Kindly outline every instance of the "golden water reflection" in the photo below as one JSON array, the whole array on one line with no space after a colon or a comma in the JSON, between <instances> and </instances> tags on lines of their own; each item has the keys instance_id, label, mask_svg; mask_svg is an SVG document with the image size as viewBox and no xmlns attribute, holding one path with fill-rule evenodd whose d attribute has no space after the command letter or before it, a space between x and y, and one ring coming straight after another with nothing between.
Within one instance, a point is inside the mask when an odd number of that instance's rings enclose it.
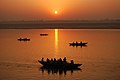
<instances>
[{"instance_id":1,"label":"golden water reflection","mask_svg":"<svg viewBox=\"0 0 120 80\"><path fill-rule=\"evenodd\" d=\"M58 52L58 29L55 29L55 54L59 53Z\"/></svg>"}]
</instances>

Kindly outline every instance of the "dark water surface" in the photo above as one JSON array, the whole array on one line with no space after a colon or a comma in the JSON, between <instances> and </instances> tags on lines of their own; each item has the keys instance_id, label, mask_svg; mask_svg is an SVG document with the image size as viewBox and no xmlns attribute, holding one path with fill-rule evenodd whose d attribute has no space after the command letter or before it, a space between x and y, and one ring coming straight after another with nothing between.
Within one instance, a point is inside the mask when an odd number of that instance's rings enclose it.
<instances>
[{"instance_id":1,"label":"dark water surface","mask_svg":"<svg viewBox=\"0 0 120 80\"><path fill-rule=\"evenodd\" d=\"M119 80L120 78L120 29L0 29L0 80ZM75 70L71 71L71 70L64 72L66 71L61 71L43 70L39 68L43 66L36 61L39 61L37 60L43 58L41 57L48 58L62 58L67 57L68 62L72 59L77 63L82 63L81 70ZM88 42L88 46L86 47L75 47L69 46L69 42L73 42L74 41L78 41ZM21 41L21 42L16 39L21 38L19 37L24 38L26 37L32 39L29 41L25 41L27 42ZM46 33L49 35L47 36L40 36L41 33Z\"/></svg>"}]
</instances>

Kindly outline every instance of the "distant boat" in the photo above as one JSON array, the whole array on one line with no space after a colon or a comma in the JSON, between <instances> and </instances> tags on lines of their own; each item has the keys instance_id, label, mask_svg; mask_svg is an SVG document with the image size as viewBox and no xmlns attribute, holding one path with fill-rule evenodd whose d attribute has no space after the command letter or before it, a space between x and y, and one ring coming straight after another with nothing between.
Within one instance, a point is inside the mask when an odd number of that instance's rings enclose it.
<instances>
[{"instance_id":1,"label":"distant boat","mask_svg":"<svg viewBox=\"0 0 120 80\"><path fill-rule=\"evenodd\" d=\"M48 34L44 33L46 34L40 34L40 36L48 36Z\"/></svg>"},{"instance_id":2,"label":"distant boat","mask_svg":"<svg viewBox=\"0 0 120 80\"><path fill-rule=\"evenodd\" d=\"M44 68L51 68L60 69L58 68L63 69L75 69L82 65L83 64L74 64L73 60L71 60L71 63L66 62L68 61L56 60L48 60L46 61L40 60L37 61L42 64Z\"/></svg>"},{"instance_id":3,"label":"distant boat","mask_svg":"<svg viewBox=\"0 0 120 80\"><path fill-rule=\"evenodd\" d=\"M82 46L80 47L85 46L87 46L88 43L86 42L87 43L80 41L82 42L76 42L78 41L70 43L68 44L71 46Z\"/></svg>"},{"instance_id":4,"label":"distant boat","mask_svg":"<svg viewBox=\"0 0 120 80\"><path fill-rule=\"evenodd\" d=\"M16 40L20 41L30 41L30 39L28 38L20 38Z\"/></svg>"}]
</instances>

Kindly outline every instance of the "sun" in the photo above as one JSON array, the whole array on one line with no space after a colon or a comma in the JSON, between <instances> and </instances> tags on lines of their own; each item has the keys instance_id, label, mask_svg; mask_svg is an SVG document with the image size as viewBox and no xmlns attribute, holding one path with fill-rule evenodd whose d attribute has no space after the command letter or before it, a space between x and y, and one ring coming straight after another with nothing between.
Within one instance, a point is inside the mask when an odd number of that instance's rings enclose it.
<instances>
[{"instance_id":1,"label":"sun","mask_svg":"<svg viewBox=\"0 0 120 80\"><path fill-rule=\"evenodd\" d=\"M58 14L58 11L56 10L55 9L54 14Z\"/></svg>"}]
</instances>

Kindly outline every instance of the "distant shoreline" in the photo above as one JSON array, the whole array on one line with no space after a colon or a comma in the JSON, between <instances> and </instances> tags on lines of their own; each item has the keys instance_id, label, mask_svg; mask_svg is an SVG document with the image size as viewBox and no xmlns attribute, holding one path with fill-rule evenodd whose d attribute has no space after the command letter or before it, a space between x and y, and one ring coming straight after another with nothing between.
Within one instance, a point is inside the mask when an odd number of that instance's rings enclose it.
<instances>
[{"instance_id":1,"label":"distant shoreline","mask_svg":"<svg viewBox=\"0 0 120 80\"><path fill-rule=\"evenodd\" d=\"M114 21L115 20L111 20L95 21L78 21L80 20L76 21L71 21L67 20L69 21L59 20L61 21L1 21L0 24L0 29L120 29L120 20L116 20Z\"/></svg>"}]
</instances>

